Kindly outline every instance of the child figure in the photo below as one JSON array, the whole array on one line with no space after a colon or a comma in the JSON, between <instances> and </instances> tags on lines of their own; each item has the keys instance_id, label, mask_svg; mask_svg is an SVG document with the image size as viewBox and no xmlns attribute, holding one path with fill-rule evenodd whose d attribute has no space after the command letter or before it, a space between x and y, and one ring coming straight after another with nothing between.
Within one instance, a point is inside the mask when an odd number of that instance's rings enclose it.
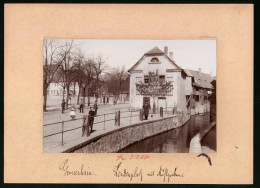
<instances>
[{"instance_id":1,"label":"child figure","mask_svg":"<svg viewBox=\"0 0 260 188\"><path fill-rule=\"evenodd\" d=\"M72 119L73 121L75 119L76 115L76 109L74 105L73 105L71 109L70 116Z\"/></svg>"}]
</instances>

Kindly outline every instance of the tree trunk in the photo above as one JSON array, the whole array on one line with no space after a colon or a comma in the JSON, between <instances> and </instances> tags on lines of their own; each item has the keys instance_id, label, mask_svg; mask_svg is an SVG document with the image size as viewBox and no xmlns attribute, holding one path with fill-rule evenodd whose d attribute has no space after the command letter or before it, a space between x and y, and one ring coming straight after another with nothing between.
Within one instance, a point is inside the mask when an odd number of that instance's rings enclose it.
<instances>
[{"instance_id":1,"label":"tree trunk","mask_svg":"<svg viewBox=\"0 0 260 188\"><path fill-rule=\"evenodd\" d=\"M97 93L96 97L96 101L98 101L99 95L98 91L99 93L99 75L97 75L97 91L96 95Z\"/></svg>"},{"instance_id":2,"label":"tree trunk","mask_svg":"<svg viewBox=\"0 0 260 188\"><path fill-rule=\"evenodd\" d=\"M64 101L65 93L65 86L63 86L63 99Z\"/></svg>"},{"instance_id":3,"label":"tree trunk","mask_svg":"<svg viewBox=\"0 0 260 188\"><path fill-rule=\"evenodd\" d=\"M75 86L76 82L74 82L74 86L73 97L75 95L76 91L75 90Z\"/></svg>"},{"instance_id":4,"label":"tree trunk","mask_svg":"<svg viewBox=\"0 0 260 188\"><path fill-rule=\"evenodd\" d=\"M44 113L47 109L47 87L44 87L43 90L44 99L43 108Z\"/></svg>"},{"instance_id":5,"label":"tree trunk","mask_svg":"<svg viewBox=\"0 0 260 188\"><path fill-rule=\"evenodd\" d=\"M88 106L90 106L90 99L89 92L89 88L87 94L88 92Z\"/></svg>"},{"instance_id":6,"label":"tree trunk","mask_svg":"<svg viewBox=\"0 0 260 188\"><path fill-rule=\"evenodd\" d=\"M156 106L155 101L155 97L153 97L153 114L157 113L156 112Z\"/></svg>"},{"instance_id":7,"label":"tree trunk","mask_svg":"<svg viewBox=\"0 0 260 188\"><path fill-rule=\"evenodd\" d=\"M77 101L77 106L79 103L80 96L81 90L80 86L79 89Z\"/></svg>"},{"instance_id":8,"label":"tree trunk","mask_svg":"<svg viewBox=\"0 0 260 188\"><path fill-rule=\"evenodd\" d=\"M85 87L83 90L84 94L83 92L83 101L85 107Z\"/></svg>"},{"instance_id":9,"label":"tree trunk","mask_svg":"<svg viewBox=\"0 0 260 188\"><path fill-rule=\"evenodd\" d=\"M66 101L66 105L65 109L68 109L68 103L70 91L70 87L68 85L67 87L67 92Z\"/></svg>"}]
</instances>

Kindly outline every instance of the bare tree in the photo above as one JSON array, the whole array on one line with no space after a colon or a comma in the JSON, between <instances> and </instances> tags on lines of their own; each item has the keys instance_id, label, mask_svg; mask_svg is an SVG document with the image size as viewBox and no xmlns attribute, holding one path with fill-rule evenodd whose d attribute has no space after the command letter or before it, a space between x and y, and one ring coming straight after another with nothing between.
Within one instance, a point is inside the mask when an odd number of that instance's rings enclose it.
<instances>
[{"instance_id":1,"label":"bare tree","mask_svg":"<svg viewBox=\"0 0 260 188\"><path fill-rule=\"evenodd\" d=\"M56 41L51 39L44 39L43 44L43 51L44 49L43 56L43 92L44 100L43 107L43 111L46 111L47 101L47 90L51 82L53 82L55 74L58 70L63 60L58 57L59 50L63 46Z\"/></svg>"},{"instance_id":2,"label":"bare tree","mask_svg":"<svg viewBox=\"0 0 260 188\"><path fill-rule=\"evenodd\" d=\"M106 77L106 82L108 87L108 91L114 95L117 102L119 95L120 94L124 92L128 92L129 88L129 77L125 70L125 66L121 67L118 66L117 68L113 68L107 73L105 79Z\"/></svg>"},{"instance_id":3,"label":"bare tree","mask_svg":"<svg viewBox=\"0 0 260 188\"><path fill-rule=\"evenodd\" d=\"M99 96L98 95L98 88L99 90L101 86L100 83L101 74L109 67L104 63L106 63L105 59L100 53L94 60L95 64L94 62L94 67L96 79L96 101Z\"/></svg>"},{"instance_id":4,"label":"bare tree","mask_svg":"<svg viewBox=\"0 0 260 188\"><path fill-rule=\"evenodd\" d=\"M83 89L87 88L88 105L89 107L90 105L90 87L91 89L93 84L94 78L96 75L95 67L95 63L93 59L89 58L90 59L85 60L83 68L85 77L84 78L85 88ZM84 105L85 103L85 96L84 98ZM85 94L85 91L84 92Z\"/></svg>"},{"instance_id":5,"label":"bare tree","mask_svg":"<svg viewBox=\"0 0 260 188\"><path fill-rule=\"evenodd\" d=\"M66 92L66 110L68 107L68 102L70 94L70 86L73 79L73 73L74 75L73 67L74 69L73 60L73 55L74 55L72 51L73 47L73 40L69 41L65 41L65 42L58 55L61 60L60 68L58 72L62 78L62 82L60 83L63 88L63 101L65 96L65 90Z\"/></svg>"},{"instance_id":6,"label":"bare tree","mask_svg":"<svg viewBox=\"0 0 260 188\"><path fill-rule=\"evenodd\" d=\"M84 81L85 74L83 69L84 67L85 57L81 51L79 49L78 52L75 56L74 61L74 73L76 73L72 76L74 76L73 79L75 81L74 84L75 86L75 83L78 83L79 91L78 93L77 104L79 104L80 95L81 95L82 84Z\"/></svg>"},{"instance_id":7,"label":"bare tree","mask_svg":"<svg viewBox=\"0 0 260 188\"><path fill-rule=\"evenodd\" d=\"M136 84L136 88L138 92L142 95L147 96L151 96L153 99L153 113L155 113L156 109L155 99L160 96L166 96L169 91L173 89L173 87L171 81L167 81L165 82L160 81L160 78L158 74L158 71L154 72L149 72L148 75L148 79L149 79L148 83L141 82L137 83Z\"/></svg>"}]
</instances>

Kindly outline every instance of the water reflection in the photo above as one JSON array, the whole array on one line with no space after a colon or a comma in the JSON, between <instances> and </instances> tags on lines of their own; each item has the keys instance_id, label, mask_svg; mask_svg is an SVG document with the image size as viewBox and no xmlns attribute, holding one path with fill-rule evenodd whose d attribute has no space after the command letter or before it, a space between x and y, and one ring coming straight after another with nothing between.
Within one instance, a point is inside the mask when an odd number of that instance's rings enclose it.
<instances>
[{"instance_id":1,"label":"water reflection","mask_svg":"<svg viewBox=\"0 0 260 188\"><path fill-rule=\"evenodd\" d=\"M209 114L205 114L207 115L200 115L192 116L190 120L184 125L181 127L168 131L152 137L150 137L139 142L133 144L119 151L119 153L188 153L189 151L190 142L193 137L210 124L209 119ZM210 140L214 139L214 134L212 139Z\"/></svg>"}]
</instances>

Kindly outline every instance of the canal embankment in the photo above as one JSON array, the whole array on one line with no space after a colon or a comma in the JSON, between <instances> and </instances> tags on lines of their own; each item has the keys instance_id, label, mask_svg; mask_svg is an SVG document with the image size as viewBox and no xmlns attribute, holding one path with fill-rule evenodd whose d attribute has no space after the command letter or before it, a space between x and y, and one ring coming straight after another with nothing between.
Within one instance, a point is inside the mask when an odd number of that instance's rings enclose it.
<instances>
[{"instance_id":1,"label":"canal embankment","mask_svg":"<svg viewBox=\"0 0 260 188\"><path fill-rule=\"evenodd\" d=\"M67 150L63 152L86 153L112 153L117 152L122 149L134 143L155 135L168 131L172 129L180 127L188 121L190 117L189 115L178 114L176 115L171 115L171 116L154 120L146 120L140 123L137 123L108 132L102 135L100 135L86 142L73 147Z\"/></svg>"},{"instance_id":2,"label":"canal embankment","mask_svg":"<svg viewBox=\"0 0 260 188\"><path fill-rule=\"evenodd\" d=\"M211 128L210 121L210 117L209 113L202 115L197 115L191 116L189 120L183 125L179 127L159 134L154 136L149 137L133 144L119 151L121 153L190 153L190 145L191 141L194 141L197 137L197 145L192 145L197 154L197 152L200 151L212 152L216 152L216 129L213 128L217 126ZM201 140L198 133L202 133L203 136ZM198 150L195 150L195 146L197 146Z\"/></svg>"},{"instance_id":3,"label":"canal embankment","mask_svg":"<svg viewBox=\"0 0 260 188\"><path fill-rule=\"evenodd\" d=\"M190 146L189 153L197 153L210 152L215 151L210 148L211 147L205 146L204 147L202 140L210 133L212 129L216 128L216 122L212 122L210 123L202 129L192 138L190 142ZM215 141L216 142L216 130L215 133L213 133L215 137L210 136L211 140ZM216 144L215 145L213 144L214 145L213 148L216 152ZM213 138L215 139L212 139Z\"/></svg>"}]
</instances>

